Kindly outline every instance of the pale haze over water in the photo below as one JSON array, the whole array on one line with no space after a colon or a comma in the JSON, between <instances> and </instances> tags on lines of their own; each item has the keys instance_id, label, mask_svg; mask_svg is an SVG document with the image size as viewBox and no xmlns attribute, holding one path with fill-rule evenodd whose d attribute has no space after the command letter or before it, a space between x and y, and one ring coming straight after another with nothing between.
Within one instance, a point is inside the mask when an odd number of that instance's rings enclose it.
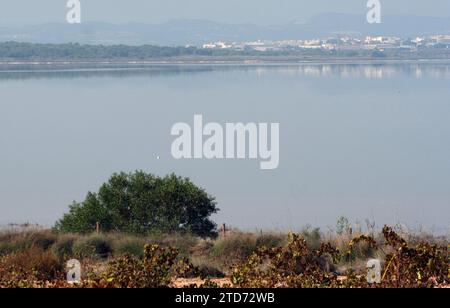
<instances>
[{"instance_id":1,"label":"pale haze over water","mask_svg":"<svg viewBox=\"0 0 450 308\"><path fill-rule=\"evenodd\" d=\"M88 191L95 191L114 172L140 169L161 175L173 172L190 178L217 198L220 213L214 217L215 221L247 229L296 229L308 223L324 228L335 223L339 216L347 216L351 221L373 219L380 225L402 223L415 227L422 225L440 232L448 232L450 210L450 64L414 64L386 65L188 66L162 66L136 70L41 72L0 72L0 223L21 222L34 222L51 225L62 215L73 200L82 201ZM171 156L171 126L178 121L192 123L194 114L202 114L205 122L280 122L280 167L275 171L262 171L255 160L184 160L176 161Z\"/></svg>"}]
</instances>

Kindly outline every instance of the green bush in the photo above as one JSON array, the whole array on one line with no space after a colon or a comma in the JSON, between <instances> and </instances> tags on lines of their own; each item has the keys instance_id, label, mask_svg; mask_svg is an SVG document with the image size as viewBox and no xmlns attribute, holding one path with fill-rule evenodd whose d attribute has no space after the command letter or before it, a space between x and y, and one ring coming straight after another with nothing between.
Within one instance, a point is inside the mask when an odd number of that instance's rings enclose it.
<instances>
[{"instance_id":1,"label":"green bush","mask_svg":"<svg viewBox=\"0 0 450 308\"><path fill-rule=\"evenodd\" d=\"M2 256L11 253L15 251L18 251L13 247L12 243L8 242L0 242L0 256Z\"/></svg>"},{"instance_id":2,"label":"green bush","mask_svg":"<svg viewBox=\"0 0 450 308\"><path fill-rule=\"evenodd\" d=\"M114 255L118 255L121 256L126 255L130 255L138 257L142 257L144 253L143 248L147 241L143 238L133 237L129 237L125 236L125 237L113 240L113 247Z\"/></svg>"},{"instance_id":3,"label":"green bush","mask_svg":"<svg viewBox=\"0 0 450 308\"><path fill-rule=\"evenodd\" d=\"M75 235L69 234L64 234L66 235L61 235L56 242L57 243L54 243L52 247L52 251L55 255L61 259L66 259L71 258L74 254L73 247L75 242L77 238Z\"/></svg>"},{"instance_id":4,"label":"green bush","mask_svg":"<svg viewBox=\"0 0 450 308\"><path fill-rule=\"evenodd\" d=\"M57 238L56 234L50 231L43 231L39 232L33 232L27 233L27 235L24 240L27 245L25 246L29 247L34 246L42 248L43 250L47 250L56 242Z\"/></svg>"},{"instance_id":5,"label":"green bush","mask_svg":"<svg viewBox=\"0 0 450 308\"><path fill-rule=\"evenodd\" d=\"M178 254L177 250L173 248L163 248L157 245L146 245L144 249L144 258L134 258L130 256L126 256L116 259L108 264L108 268L101 276L97 284L101 287L136 288L155 288L168 287L172 280L172 275Z\"/></svg>"},{"instance_id":6,"label":"green bush","mask_svg":"<svg viewBox=\"0 0 450 308\"><path fill-rule=\"evenodd\" d=\"M3 233L0 237L0 255L3 255L15 252L33 247L38 247L44 250L48 250L56 241L57 237L53 232L49 231L36 231L32 232L30 231L28 232L7 232Z\"/></svg>"},{"instance_id":7,"label":"green bush","mask_svg":"<svg viewBox=\"0 0 450 308\"><path fill-rule=\"evenodd\" d=\"M213 258L217 258L224 261L226 263L231 263L240 262L244 260L250 256L252 252L256 251L256 241L254 236L249 234L232 234L216 241L213 246L211 250L211 255Z\"/></svg>"},{"instance_id":8,"label":"green bush","mask_svg":"<svg viewBox=\"0 0 450 308\"><path fill-rule=\"evenodd\" d=\"M113 175L107 183L103 184L97 193L89 192L83 203L75 203L70 206L69 213L65 214L55 225L55 229L62 232L89 233L95 231L98 222L102 232L117 231L134 234L147 235L155 232L164 233L182 232L191 233L204 237L217 235L215 223L208 218L218 211L215 200L202 189L193 184L189 179L171 175L162 178L140 171L131 174L122 173Z\"/></svg>"},{"instance_id":9,"label":"green bush","mask_svg":"<svg viewBox=\"0 0 450 308\"><path fill-rule=\"evenodd\" d=\"M110 242L106 236L100 235L92 235L78 238L74 243L73 247L73 251L74 255L80 258L104 259L110 256L113 251Z\"/></svg>"},{"instance_id":10,"label":"green bush","mask_svg":"<svg viewBox=\"0 0 450 308\"><path fill-rule=\"evenodd\" d=\"M227 263L233 263L240 262L246 259L254 252L260 248L263 247L271 248L281 246L285 243L285 236L268 233L256 235L251 233L243 233L235 232L215 241L210 253L212 257L220 259Z\"/></svg>"}]
</instances>

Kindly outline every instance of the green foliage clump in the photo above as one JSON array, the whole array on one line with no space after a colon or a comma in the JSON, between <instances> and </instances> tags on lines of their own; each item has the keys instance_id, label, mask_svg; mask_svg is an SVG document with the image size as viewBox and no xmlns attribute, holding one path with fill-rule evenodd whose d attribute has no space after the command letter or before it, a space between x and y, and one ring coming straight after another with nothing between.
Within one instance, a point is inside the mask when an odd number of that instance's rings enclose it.
<instances>
[{"instance_id":1,"label":"green foliage clump","mask_svg":"<svg viewBox=\"0 0 450 308\"><path fill-rule=\"evenodd\" d=\"M67 259L74 255L74 251L73 248L74 244L77 239L77 236L72 234L64 234L59 236L57 240L53 245L51 248L53 253L58 257L61 259Z\"/></svg>"},{"instance_id":2,"label":"green foliage clump","mask_svg":"<svg viewBox=\"0 0 450 308\"><path fill-rule=\"evenodd\" d=\"M232 233L215 241L213 246L211 249L210 254L213 258L217 258L222 260L230 265L234 265L230 263L241 262L248 258L252 253L263 247L268 247L270 248L282 245L284 241L284 237L273 234L265 234L257 235L249 233Z\"/></svg>"},{"instance_id":3,"label":"green foliage clump","mask_svg":"<svg viewBox=\"0 0 450 308\"><path fill-rule=\"evenodd\" d=\"M12 253L33 247L38 247L44 250L49 249L56 241L57 235L50 231L44 230L46 231L38 231L32 232L32 231L13 233L15 232L6 232L0 236L0 255L4 255Z\"/></svg>"},{"instance_id":4,"label":"green foliage clump","mask_svg":"<svg viewBox=\"0 0 450 308\"><path fill-rule=\"evenodd\" d=\"M144 257L140 259L129 256L125 256L109 263L108 268L101 276L99 280L95 283L103 287L126 288L160 288L169 286L172 279L172 272L179 252L173 248L164 248L157 245L146 245L144 249Z\"/></svg>"},{"instance_id":5,"label":"green foliage clump","mask_svg":"<svg viewBox=\"0 0 450 308\"><path fill-rule=\"evenodd\" d=\"M122 237L124 238L118 239L113 241L113 246L114 254L120 256L129 255L137 257L142 257L144 254L142 247L144 247L147 241L143 238L127 236Z\"/></svg>"},{"instance_id":6,"label":"green foliage clump","mask_svg":"<svg viewBox=\"0 0 450 308\"><path fill-rule=\"evenodd\" d=\"M232 283L238 287L251 288L267 288L284 287L288 288L323 287L337 281L337 278L326 265L322 257L327 254L335 255L337 252L328 245L324 244L319 250L310 250L305 240L296 234L291 234L289 242L285 247L268 248L262 247L252 254L247 261L235 267L232 274Z\"/></svg>"},{"instance_id":7,"label":"green foliage clump","mask_svg":"<svg viewBox=\"0 0 450 308\"><path fill-rule=\"evenodd\" d=\"M448 247L422 242L412 247L402 238L394 232L392 228L385 226L383 229L383 234L386 242L392 249L392 253L388 253L386 256L387 263L384 272L384 277L390 277L386 279L385 284L398 288L427 287L432 287L438 285L449 284L449 275L450 271L449 262L449 252Z\"/></svg>"},{"instance_id":8,"label":"green foliage clump","mask_svg":"<svg viewBox=\"0 0 450 308\"><path fill-rule=\"evenodd\" d=\"M71 204L69 213L65 214L55 225L55 229L62 232L89 233L95 231L98 222L103 233L112 231L136 234L166 233L181 232L191 233L200 236L216 236L216 224L208 218L218 211L214 198L210 196L202 189L194 185L189 179L171 175L162 178L140 171L131 174L122 173L114 174L107 183L103 184L98 193L88 193L84 202Z\"/></svg>"},{"instance_id":9,"label":"green foliage clump","mask_svg":"<svg viewBox=\"0 0 450 308\"><path fill-rule=\"evenodd\" d=\"M110 241L106 236L100 235L90 235L92 236L82 237L76 240L73 245L73 251L74 255L81 258L104 259L111 255L112 251L112 247Z\"/></svg>"}]
</instances>

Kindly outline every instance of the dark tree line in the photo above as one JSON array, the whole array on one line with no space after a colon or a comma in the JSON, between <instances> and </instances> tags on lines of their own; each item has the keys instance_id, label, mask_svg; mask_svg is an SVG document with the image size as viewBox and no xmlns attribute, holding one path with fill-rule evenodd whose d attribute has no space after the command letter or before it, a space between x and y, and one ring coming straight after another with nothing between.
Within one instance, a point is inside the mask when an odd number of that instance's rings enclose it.
<instances>
[{"instance_id":1,"label":"dark tree line","mask_svg":"<svg viewBox=\"0 0 450 308\"><path fill-rule=\"evenodd\" d=\"M161 58L185 56L217 56L258 54L258 52L252 51L218 50L198 48L196 47L167 47L148 45L137 46L119 45L83 45L75 43L61 44L40 44L12 42L4 42L0 44L0 59L7 59L33 60L40 59L65 60L100 60L123 59L135 59L139 60L155 58Z\"/></svg>"},{"instance_id":2,"label":"dark tree line","mask_svg":"<svg viewBox=\"0 0 450 308\"><path fill-rule=\"evenodd\" d=\"M126 58L141 59L159 57L169 57L187 55L195 55L198 50L194 47L161 47L149 45L138 46L116 45L107 46L103 45L83 45L74 43L64 44L39 44L11 42L0 43L0 58L23 59L75 59L79 60L94 59L117 59Z\"/></svg>"},{"instance_id":3,"label":"dark tree line","mask_svg":"<svg viewBox=\"0 0 450 308\"><path fill-rule=\"evenodd\" d=\"M248 48L243 50L227 49L207 49L195 47L168 47L149 45L136 46L122 45L84 45L76 43L58 44L43 44L12 42L0 42L0 59L33 60L118 60L122 59L131 60L142 60L156 58L165 58L185 56L275 56L302 55L327 55L327 52L319 50L297 50L271 51L258 51Z\"/></svg>"}]
</instances>

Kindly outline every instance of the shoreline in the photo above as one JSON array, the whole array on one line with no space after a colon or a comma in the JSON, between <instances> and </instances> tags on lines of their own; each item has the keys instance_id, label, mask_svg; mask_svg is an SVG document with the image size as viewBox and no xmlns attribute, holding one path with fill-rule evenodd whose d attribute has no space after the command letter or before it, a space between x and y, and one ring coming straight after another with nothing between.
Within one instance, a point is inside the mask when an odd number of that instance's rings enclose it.
<instances>
[{"instance_id":1,"label":"shoreline","mask_svg":"<svg viewBox=\"0 0 450 308\"><path fill-rule=\"evenodd\" d=\"M147 60L53 60L0 60L0 70L19 68L26 66L30 68L46 68L55 69L59 67L64 68L81 68L85 67L90 68L141 68L155 66L262 66L315 65L385 65L408 64L450 64L450 58L391 58L385 59L363 58L327 58L313 57L309 58L297 57L257 57L253 58L247 57L241 57L237 58L229 57L180 57L178 58L163 58Z\"/></svg>"}]
</instances>

